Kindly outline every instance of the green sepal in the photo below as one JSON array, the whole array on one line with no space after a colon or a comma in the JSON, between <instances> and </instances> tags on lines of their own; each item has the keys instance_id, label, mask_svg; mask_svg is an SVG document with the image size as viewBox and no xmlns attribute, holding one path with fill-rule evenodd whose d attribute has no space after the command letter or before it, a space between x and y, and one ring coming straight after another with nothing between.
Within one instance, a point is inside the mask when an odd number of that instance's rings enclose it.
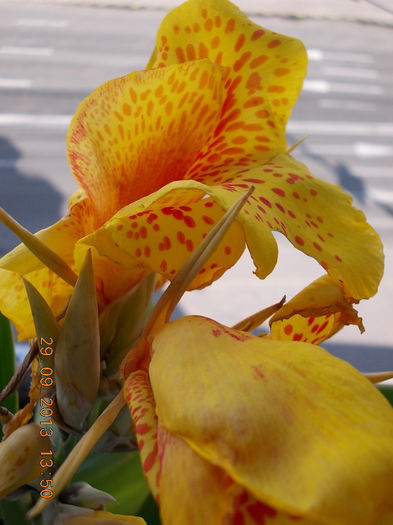
<instances>
[{"instance_id":1,"label":"green sepal","mask_svg":"<svg viewBox=\"0 0 393 525\"><path fill-rule=\"evenodd\" d=\"M1 357L0 376L0 392L6 386L13 375L15 371L15 355L12 332L9 320L0 313L0 353ZM14 413L18 410L18 394L15 392L4 400L1 404L3 406L11 412ZM0 437L2 437L1 430L0 432Z\"/></svg>"},{"instance_id":2,"label":"green sepal","mask_svg":"<svg viewBox=\"0 0 393 525\"><path fill-rule=\"evenodd\" d=\"M50 355L44 355L51 352L45 352L45 348L51 348L55 351L59 329L55 318L49 306L42 295L40 293L28 280L23 279L33 317L37 337L37 341L39 350L42 348L43 353L39 353L40 360L43 367L50 367L53 371L54 363L54 352Z\"/></svg>"},{"instance_id":3,"label":"green sepal","mask_svg":"<svg viewBox=\"0 0 393 525\"><path fill-rule=\"evenodd\" d=\"M106 365L105 375L109 377L117 372L121 362L125 355L136 343L141 334L151 301L154 288L155 278L155 274L152 273L147 276L131 290L109 305L102 313L100 317L100 326L101 356L106 358L107 367Z\"/></svg>"},{"instance_id":4,"label":"green sepal","mask_svg":"<svg viewBox=\"0 0 393 525\"><path fill-rule=\"evenodd\" d=\"M91 254L89 250L85 260L65 315L64 323L59 336L55 354L55 376L57 405L65 423L75 429L81 430L86 417L97 396L100 376L100 345L97 301Z\"/></svg>"}]
</instances>

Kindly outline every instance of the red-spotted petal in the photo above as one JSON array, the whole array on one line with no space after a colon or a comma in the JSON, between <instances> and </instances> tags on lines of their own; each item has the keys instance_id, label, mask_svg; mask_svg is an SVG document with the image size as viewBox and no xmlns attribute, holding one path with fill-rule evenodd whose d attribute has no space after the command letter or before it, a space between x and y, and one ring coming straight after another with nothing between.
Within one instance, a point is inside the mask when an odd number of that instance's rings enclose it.
<instances>
[{"instance_id":1,"label":"red-spotted petal","mask_svg":"<svg viewBox=\"0 0 393 525\"><path fill-rule=\"evenodd\" d=\"M225 100L222 107L220 120L215 129L214 136L206 145L187 175L191 178L198 178L199 171L215 172L217 168L227 165L243 166L271 158L273 153L285 150L285 125L289 117L291 109L298 96L306 70L307 58L303 44L298 40L264 29L252 22L234 5L226 0L218 2L208 2L201 0L189 0L170 12L163 21L158 31L155 51L147 67L161 67L205 57L225 68Z\"/></svg>"},{"instance_id":2,"label":"red-spotted petal","mask_svg":"<svg viewBox=\"0 0 393 525\"><path fill-rule=\"evenodd\" d=\"M277 311L270 320L272 339L302 341L314 344L319 344L333 335L347 324L357 325L361 331L364 331L361 319L352 305L353 301L345 297L341 286L330 277L326 275L313 282Z\"/></svg>"},{"instance_id":3,"label":"red-spotted petal","mask_svg":"<svg viewBox=\"0 0 393 525\"><path fill-rule=\"evenodd\" d=\"M120 209L176 179L182 179L205 143L212 135L220 113L222 102L222 69L206 59L168 67L131 74L108 82L97 89L80 105L72 121L67 139L69 160L74 177L93 202L96 228Z\"/></svg>"}]
</instances>

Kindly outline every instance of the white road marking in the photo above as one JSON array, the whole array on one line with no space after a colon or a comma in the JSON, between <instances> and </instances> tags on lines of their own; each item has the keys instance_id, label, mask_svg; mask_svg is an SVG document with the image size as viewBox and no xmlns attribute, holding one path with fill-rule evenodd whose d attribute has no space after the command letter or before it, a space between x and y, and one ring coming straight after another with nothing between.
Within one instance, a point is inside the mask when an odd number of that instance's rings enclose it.
<instances>
[{"instance_id":1,"label":"white road marking","mask_svg":"<svg viewBox=\"0 0 393 525\"><path fill-rule=\"evenodd\" d=\"M382 95L384 92L383 87L376 85L359 84L345 83L330 82L320 79L312 79L308 80L305 80L303 87L304 90L313 92L322 93L328 93L332 92L352 94L375 95Z\"/></svg>"},{"instance_id":2,"label":"white road marking","mask_svg":"<svg viewBox=\"0 0 393 525\"><path fill-rule=\"evenodd\" d=\"M387 166L369 166L362 164L356 165L358 164L349 164L348 167L351 173L361 178L378 178L385 179L383 178L389 179L393 181L393 167Z\"/></svg>"},{"instance_id":3,"label":"white road marking","mask_svg":"<svg viewBox=\"0 0 393 525\"><path fill-rule=\"evenodd\" d=\"M0 78L0 88L25 89L30 88L32 84L32 83L31 79L20 79L4 78Z\"/></svg>"},{"instance_id":4,"label":"white road marking","mask_svg":"<svg viewBox=\"0 0 393 525\"><path fill-rule=\"evenodd\" d=\"M321 60L331 61L363 63L365 64L374 62L374 59L372 55L364 53L355 53L337 52L333 52L323 51L319 49L307 49L309 59L313 61L323 61Z\"/></svg>"},{"instance_id":5,"label":"white road marking","mask_svg":"<svg viewBox=\"0 0 393 525\"><path fill-rule=\"evenodd\" d=\"M69 22L65 20L38 19L33 19L21 18L16 21L16 26L31 27L35 27L40 28L44 27L53 28L63 28L68 26Z\"/></svg>"},{"instance_id":6,"label":"white road marking","mask_svg":"<svg viewBox=\"0 0 393 525\"><path fill-rule=\"evenodd\" d=\"M375 144L371 143L355 142L356 143L342 144L327 144L309 143L304 146L301 150L304 154L308 153L329 156L356 156L360 158L380 158L393 157L393 147L385 145ZM391 171L393 177L393 168Z\"/></svg>"},{"instance_id":7,"label":"white road marking","mask_svg":"<svg viewBox=\"0 0 393 525\"><path fill-rule=\"evenodd\" d=\"M318 106L323 109L337 109L353 111L377 111L377 104L370 102L362 102L347 100L335 99L323 98L318 100Z\"/></svg>"},{"instance_id":8,"label":"white road marking","mask_svg":"<svg viewBox=\"0 0 393 525\"><path fill-rule=\"evenodd\" d=\"M70 115L51 115L13 114L0 114L0 126L12 126L25 125L29 126L56 127L68 127L70 123L72 116Z\"/></svg>"},{"instance_id":9,"label":"white road marking","mask_svg":"<svg viewBox=\"0 0 393 525\"><path fill-rule=\"evenodd\" d=\"M337 67L327 66L322 68L322 73L327 76L344 77L356 78L363 79L375 79L379 77L379 75L377 71L373 69L344 67Z\"/></svg>"},{"instance_id":10,"label":"white road marking","mask_svg":"<svg viewBox=\"0 0 393 525\"><path fill-rule=\"evenodd\" d=\"M54 52L53 48L40 47L20 46L0 46L0 54L7 55L14 55L35 56L51 56Z\"/></svg>"},{"instance_id":11,"label":"white road marking","mask_svg":"<svg viewBox=\"0 0 393 525\"><path fill-rule=\"evenodd\" d=\"M375 201L380 203L383 204L393 205L393 191L385 190L379 190L372 188L369 189L369 194L371 198Z\"/></svg>"},{"instance_id":12,"label":"white road marking","mask_svg":"<svg viewBox=\"0 0 393 525\"><path fill-rule=\"evenodd\" d=\"M354 122L332 121L289 121L287 129L288 133L294 133L303 135L307 134L314 135L325 135L346 136L350 135L355 136L360 136L364 135L369 136L380 136L389 137L393 136L393 123L377 122Z\"/></svg>"}]
</instances>

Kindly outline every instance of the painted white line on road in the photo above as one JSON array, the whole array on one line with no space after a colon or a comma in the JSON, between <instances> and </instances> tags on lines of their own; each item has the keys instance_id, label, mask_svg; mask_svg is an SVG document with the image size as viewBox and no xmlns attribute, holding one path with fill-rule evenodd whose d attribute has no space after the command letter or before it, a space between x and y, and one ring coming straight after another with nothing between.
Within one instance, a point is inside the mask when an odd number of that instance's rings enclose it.
<instances>
[{"instance_id":1,"label":"painted white line on road","mask_svg":"<svg viewBox=\"0 0 393 525\"><path fill-rule=\"evenodd\" d=\"M349 164L348 167L349 171L355 175L361 178L368 178L372 179L376 178L381 179L387 179L393 181L393 167L387 166L368 166L363 164L359 165L355 164Z\"/></svg>"},{"instance_id":2,"label":"painted white line on road","mask_svg":"<svg viewBox=\"0 0 393 525\"><path fill-rule=\"evenodd\" d=\"M305 80L303 87L304 90L313 92L322 93L328 93L332 92L352 94L375 95L382 95L384 92L383 87L375 85L359 84L344 83L330 82L320 79L313 79L309 80Z\"/></svg>"},{"instance_id":3,"label":"painted white line on road","mask_svg":"<svg viewBox=\"0 0 393 525\"><path fill-rule=\"evenodd\" d=\"M0 88L25 89L30 88L32 84L32 83L31 79L20 79L4 78L0 78Z\"/></svg>"},{"instance_id":4,"label":"painted white line on road","mask_svg":"<svg viewBox=\"0 0 393 525\"><path fill-rule=\"evenodd\" d=\"M16 26L29 27L35 27L40 28L44 27L51 28L63 28L68 26L69 22L66 20L37 19L33 19L21 18L16 21Z\"/></svg>"},{"instance_id":5,"label":"painted white line on road","mask_svg":"<svg viewBox=\"0 0 393 525\"><path fill-rule=\"evenodd\" d=\"M377 111L377 104L370 102L362 102L346 100L334 99L324 98L318 100L318 106L323 109L336 109L352 111Z\"/></svg>"},{"instance_id":6,"label":"painted white line on road","mask_svg":"<svg viewBox=\"0 0 393 525\"><path fill-rule=\"evenodd\" d=\"M333 52L323 51L319 49L308 49L307 51L309 59L313 61L320 61L325 60L347 62L363 63L365 64L374 62L374 59L372 55L364 53L355 53L337 52Z\"/></svg>"},{"instance_id":7,"label":"painted white line on road","mask_svg":"<svg viewBox=\"0 0 393 525\"><path fill-rule=\"evenodd\" d=\"M379 77L379 75L377 71L373 69L344 67L337 67L327 66L322 68L322 73L327 76L344 77L356 78L363 79L375 79Z\"/></svg>"},{"instance_id":8,"label":"painted white line on road","mask_svg":"<svg viewBox=\"0 0 393 525\"><path fill-rule=\"evenodd\" d=\"M0 54L7 55L11 55L16 56L14 55L33 56L50 56L54 54L54 49L50 48L42 47L18 46L0 46Z\"/></svg>"},{"instance_id":9,"label":"painted white line on road","mask_svg":"<svg viewBox=\"0 0 393 525\"><path fill-rule=\"evenodd\" d=\"M393 205L393 191L385 190L379 190L371 188L369 190L369 194L371 198L375 201L380 203L383 204Z\"/></svg>"},{"instance_id":10,"label":"painted white line on road","mask_svg":"<svg viewBox=\"0 0 393 525\"><path fill-rule=\"evenodd\" d=\"M344 144L324 144L312 143L301 146L301 151L305 154L314 154L328 156L356 156L360 158L380 158L393 157L393 147L385 145L376 144L359 142Z\"/></svg>"},{"instance_id":11,"label":"painted white line on road","mask_svg":"<svg viewBox=\"0 0 393 525\"><path fill-rule=\"evenodd\" d=\"M370 158L393 157L393 147L391 146L379 144L365 143L360 142L354 144L354 148L355 154L359 157Z\"/></svg>"},{"instance_id":12,"label":"painted white line on road","mask_svg":"<svg viewBox=\"0 0 393 525\"><path fill-rule=\"evenodd\" d=\"M365 135L372 136L384 136L388 137L393 136L393 123L375 122L354 122L332 121L290 121L286 130L290 133L317 135L325 135L346 136L350 135L355 136Z\"/></svg>"},{"instance_id":13,"label":"painted white line on road","mask_svg":"<svg viewBox=\"0 0 393 525\"><path fill-rule=\"evenodd\" d=\"M65 127L69 126L72 116L70 115L43 115L21 114L0 114L0 126L15 126L24 125L28 126L57 127Z\"/></svg>"}]
</instances>

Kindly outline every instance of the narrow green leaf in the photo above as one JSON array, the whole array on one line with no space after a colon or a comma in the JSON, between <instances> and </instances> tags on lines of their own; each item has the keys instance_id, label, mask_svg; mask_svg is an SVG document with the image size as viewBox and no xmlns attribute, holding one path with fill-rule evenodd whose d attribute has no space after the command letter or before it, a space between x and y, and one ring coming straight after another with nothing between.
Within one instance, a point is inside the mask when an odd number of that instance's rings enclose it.
<instances>
[{"instance_id":1,"label":"narrow green leaf","mask_svg":"<svg viewBox=\"0 0 393 525\"><path fill-rule=\"evenodd\" d=\"M13 375L15 371L15 353L11 328L9 320L0 313L0 353L1 357L0 378L0 392L6 386ZM2 405L14 414L18 409L18 394L15 392L3 401Z\"/></svg>"},{"instance_id":2,"label":"narrow green leaf","mask_svg":"<svg viewBox=\"0 0 393 525\"><path fill-rule=\"evenodd\" d=\"M100 366L98 310L91 254L89 250L87 255L72 296L66 313L63 326L59 335L55 353L55 377L57 402L59 410L65 423L74 429L82 429L84 421L94 402L98 392L100 372Z\"/></svg>"}]
</instances>

